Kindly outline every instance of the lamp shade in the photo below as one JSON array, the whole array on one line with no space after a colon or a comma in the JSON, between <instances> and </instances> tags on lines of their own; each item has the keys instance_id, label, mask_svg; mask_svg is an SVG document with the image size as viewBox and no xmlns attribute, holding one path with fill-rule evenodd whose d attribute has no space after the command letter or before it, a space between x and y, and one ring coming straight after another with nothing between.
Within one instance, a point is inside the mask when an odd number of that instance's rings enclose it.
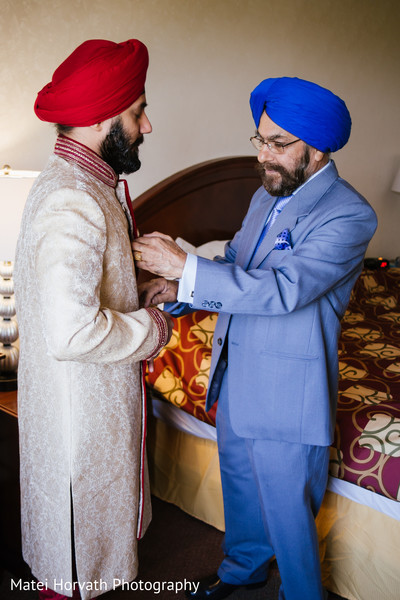
<instances>
[{"instance_id":1,"label":"lamp shade","mask_svg":"<svg viewBox=\"0 0 400 600\"><path fill-rule=\"evenodd\" d=\"M393 181L392 187L392 191L400 193L400 166Z\"/></svg>"},{"instance_id":2,"label":"lamp shade","mask_svg":"<svg viewBox=\"0 0 400 600\"><path fill-rule=\"evenodd\" d=\"M32 185L39 172L33 171L27 171L13 170L8 167L4 167L0 171L0 261L14 261L15 257L15 250L20 228L20 224L24 206L29 192Z\"/></svg>"}]
</instances>

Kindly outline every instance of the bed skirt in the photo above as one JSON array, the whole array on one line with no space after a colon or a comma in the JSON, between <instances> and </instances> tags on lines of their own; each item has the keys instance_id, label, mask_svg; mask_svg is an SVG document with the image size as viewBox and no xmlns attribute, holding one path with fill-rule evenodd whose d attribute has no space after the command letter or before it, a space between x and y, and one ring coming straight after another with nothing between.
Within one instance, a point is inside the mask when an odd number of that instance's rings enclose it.
<instances>
[{"instance_id":1,"label":"bed skirt","mask_svg":"<svg viewBox=\"0 0 400 600\"><path fill-rule=\"evenodd\" d=\"M216 442L198 437L178 430L162 421L149 415L147 443L149 468L152 494L163 500L174 504L189 514L211 525L224 532L224 516L217 446Z\"/></svg>"},{"instance_id":2,"label":"bed skirt","mask_svg":"<svg viewBox=\"0 0 400 600\"><path fill-rule=\"evenodd\" d=\"M400 570L398 564L400 548L400 522L372 508L360 504L328 490L317 518L317 527L319 535L323 582L327 589L350 600L394 600L400 597ZM223 507L217 447L216 442L180 431L158 419L150 416L147 441L151 487L153 495L179 507L187 513L223 531L224 527Z\"/></svg>"}]
</instances>

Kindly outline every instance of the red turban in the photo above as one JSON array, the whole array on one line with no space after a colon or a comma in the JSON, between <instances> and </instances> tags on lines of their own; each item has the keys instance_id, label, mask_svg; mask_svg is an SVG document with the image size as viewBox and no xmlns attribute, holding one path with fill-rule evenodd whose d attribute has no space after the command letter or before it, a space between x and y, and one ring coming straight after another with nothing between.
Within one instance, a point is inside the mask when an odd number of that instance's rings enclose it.
<instances>
[{"instance_id":1,"label":"red turban","mask_svg":"<svg viewBox=\"0 0 400 600\"><path fill-rule=\"evenodd\" d=\"M89 126L115 116L127 109L143 92L148 64L148 52L146 46L138 40L131 39L120 44L105 40L89 40L81 44L55 71L51 81L38 94L34 109L37 116L44 121L75 127Z\"/></svg>"}]
</instances>

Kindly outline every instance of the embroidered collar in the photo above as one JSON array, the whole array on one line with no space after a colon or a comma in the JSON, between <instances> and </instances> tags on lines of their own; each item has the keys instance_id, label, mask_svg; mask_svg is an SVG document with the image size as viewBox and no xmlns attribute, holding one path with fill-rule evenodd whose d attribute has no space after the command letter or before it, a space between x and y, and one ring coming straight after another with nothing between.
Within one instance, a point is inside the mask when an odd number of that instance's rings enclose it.
<instances>
[{"instance_id":1,"label":"embroidered collar","mask_svg":"<svg viewBox=\"0 0 400 600\"><path fill-rule=\"evenodd\" d=\"M110 187L115 188L118 182L118 177L112 168L96 153L86 146L63 135L59 135L56 142L54 152L56 155L68 161L77 163L81 168L94 176Z\"/></svg>"}]
</instances>

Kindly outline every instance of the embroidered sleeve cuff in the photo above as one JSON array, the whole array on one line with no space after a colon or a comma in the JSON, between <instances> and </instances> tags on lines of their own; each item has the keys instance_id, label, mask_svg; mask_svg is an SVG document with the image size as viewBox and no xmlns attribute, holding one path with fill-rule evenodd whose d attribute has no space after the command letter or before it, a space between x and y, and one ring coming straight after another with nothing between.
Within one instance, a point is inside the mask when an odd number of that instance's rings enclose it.
<instances>
[{"instance_id":1,"label":"embroidered sleeve cuff","mask_svg":"<svg viewBox=\"0 0 400 600\"><path fill-rule=\"evenodd\" d=\"M152 353L147 359L150 359L158 355L161 349L164 347L168 340L168 325L166 320L161 311L156 308L146 308L149 314L155 323L157 327L158 333L158 344Z\"/></svg>"}]
</instances>

